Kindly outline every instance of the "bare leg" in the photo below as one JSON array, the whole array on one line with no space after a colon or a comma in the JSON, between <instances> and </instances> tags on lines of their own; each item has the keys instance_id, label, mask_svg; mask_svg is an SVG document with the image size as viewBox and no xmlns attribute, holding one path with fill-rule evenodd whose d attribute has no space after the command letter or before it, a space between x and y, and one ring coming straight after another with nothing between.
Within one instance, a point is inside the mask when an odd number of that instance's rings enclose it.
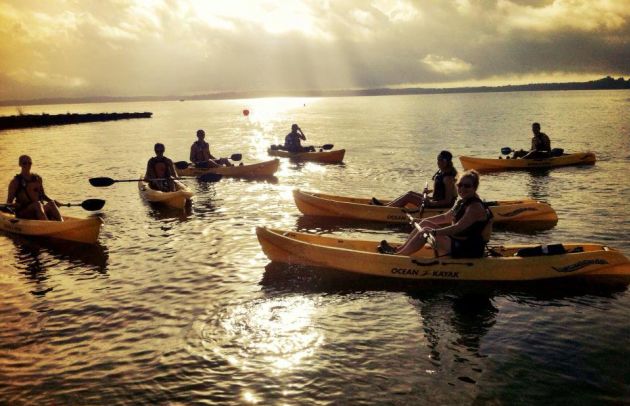
<instances>
[{"instance_id":1,"label":"bare leg","mask_svg":"<svg viewBox=\"0 0 630 406\"><path fill-rule=\"evenodd\" d=\"M49 202L44 206L44 210L47 218L51 220L59 221L63 221L63 219L57 206L54 202Z\"/></svg>"},{"instance_id":2,"label":"bare leg","mask_svg":"<svg viewBox=\"0 0 630 406\"><path fill-rule=\"evenodd\" d=\"M410 203L419 206L422 204L423 199L422 195L412 191L410 191L400 196L387 204L387 206L396 207L405 207L406 204Z\"/></svg>"}]
</instances>

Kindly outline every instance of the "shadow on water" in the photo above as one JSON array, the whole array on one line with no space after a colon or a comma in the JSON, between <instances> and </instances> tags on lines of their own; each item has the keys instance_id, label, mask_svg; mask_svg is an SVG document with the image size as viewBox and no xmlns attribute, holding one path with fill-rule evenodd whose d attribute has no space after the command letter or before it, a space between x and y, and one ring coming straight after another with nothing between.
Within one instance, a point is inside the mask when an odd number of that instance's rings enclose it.
<instances>
[{"instance_id":1,"label":"shadow on water","mask_svg":"<svg viewBox=\"0 0 630 406\"><path fill-rule=\"evenodd\" d=\"M410 224L393 223L391 224L379 222L334 217L316 216L307 216L301 215L296 221L296 231L305 232L327 232L361 230L376 230L381 231L390 230L397 233L410 233L412 229ZM553 228L557 225L558 221L534 221L515 223L504 222L493 225L493 231L499 232L506 231L529 235L536 235L541 232L549 230Z\"/></svg>"},{"instance_id":2,"label":"shadow on water","mask_svg":"<svg viewBox=\"0 0 630 406\"><path fill-rule=\"evenodd\" d=\"M296 219L296 231L305 232L331 232L343 230L350 231L359 229L382 230L392 230L392 232L410 233L412 227L408 224L391 224L380 222L374 222L356 219L349 219L336 217L314 216L306 216L302 215Z\"/></svg>"},{"instance_id":3,"label":"shadow on water","mask_svg":"<svg viewBox=\"0 0 630 406\"><path fill-rule=\"evenodd\" d=\"M48 278L46 272L49 266L60 261L69 264L68 268L81 268L86 267L102 275L107 275L109 257L108 248L100 244L91 245L40 238L26 238L12 235L10 237L16 248L15 259L19 267L24 269L23 274L36 285L36 289L30 292L36 296L43 296L54 288L45 288L45 282Z\"/></svg>"},{"instance_id":4,"label":"shadow on water","mask_svg":"<svg viewBox=\"0 0 630 406\"><path fill-rule=\"evenodd\" d=\"M147 203L147 206L149 209L148 213L150 217L156 220L177 219L182 222L187 221L192 213L192 205L188 204L182 209L173 208L158 204L152 203Z\"/></svg>"},{"instance_id":5,"label":"shadow on water","mask_svg":"<svg viewBox=\"0 0 630 406\"><path fill-rule=\"evenodd\" d=\"M627 278L622 279L606 278L567 278L543 281L503 282L461 281L442 281L438 280L418 281L356 274L332 269L269 262L266 266L260 285L265 292L272 293L300 292L305 293L338 293L364 291L392 291L405 292L417 299L422 299L425 295L431 297L437 293L454 295L455 297L481 299L509 295L517 299L540 301L545 302L551 300L564 299L588 295L605 298L611 298L626 291L630 282Z\"/></svg>"}]
</instances>

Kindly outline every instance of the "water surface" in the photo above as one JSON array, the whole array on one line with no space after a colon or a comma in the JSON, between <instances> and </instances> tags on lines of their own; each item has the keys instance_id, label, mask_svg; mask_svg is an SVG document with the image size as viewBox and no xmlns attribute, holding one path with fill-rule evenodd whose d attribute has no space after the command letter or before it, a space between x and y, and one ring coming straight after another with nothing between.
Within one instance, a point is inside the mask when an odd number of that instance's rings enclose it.
<instances>
[{"instance_id":1,"label":"water surface","mask_svg":"<svg viewBox=\"0 0 630 406\"><path fill-rule=\"evenodd\" d=\"M23 107L25 113L152 111L154 118L1 132L0 184L6 185L18 170L17 156L28 152L34 159L33 170L43 176L48 194L62 201L76 202L92 197L108 200L100 215L106 221L97 246L87 248L0 235L0 404L418 404L428 402L443 404L572 404L622 403L630 397L629 295L626 284L571 282L500 285L411 284L268 263L253 232L260 225L358 238L402 240L406 230L366 224L320 223L301 217L290 196L294 188L353 196L392 197L410 189L420 189L435 171L435 156L445 148L455 155L499 156L500 147L529 147L531 122L538 121L555 146L570 151L594 150L598 159L596 166L563 168L550 171L500 173L483 176L479 195L490 200L529 197L549 201L561 219L553 229L524 233L499 231L494 234L495 243L594 241L615 246L630 256L630 222L628 218L630 143L630 94L626 91L573 91L367 97L165 102L41 106ZM245 162L265 161L268 144L281 142L293 122L299 123L310 141L348 149L344 165L295 164L284 160L275 179L254 181L228 179L209 184L187 181L197 194L190 212L163 210L141 201L135 183L120 183L108 188L92 188L88 177L136 178L142 173L156 141L166 143L166 155L177 161L186 159L197 129L204 128L214 155L243 154ZM1 108L0 114L15 114L15 109ZM79 209L67 209L67 213L87 215ZM252 112L246 119L241 112L246 107Z\"/></svg>"}]
</instances>

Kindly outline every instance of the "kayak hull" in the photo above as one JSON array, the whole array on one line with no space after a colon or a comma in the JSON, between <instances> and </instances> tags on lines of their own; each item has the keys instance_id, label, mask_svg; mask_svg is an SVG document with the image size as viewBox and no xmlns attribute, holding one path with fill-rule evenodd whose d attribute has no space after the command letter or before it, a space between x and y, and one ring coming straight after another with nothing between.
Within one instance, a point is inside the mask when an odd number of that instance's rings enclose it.
<instances>
[{"instance_id":1,"label":"kayak hull","mask_svg":"<svg viewBox=\"0 0 630 406\"><path fill-rule=\"evenodd\" d=\"M0 212L0 230L11 233L28 236L41 237L45 237L88 244L95 244L98 240L99 233L103 222L101 218L94 216L95 217L80 218L67 216L63 216L64 221L48 221L24 219L18 219L12 214Z\"/></svg>"},{"instance_id":2,"label":"kayak hull","mask_svg":"<svg viewBox=\"0 0 630 406\"><path fill-rule=\"evenodd\" d=\"M329 151L308 152L296 154L281 150L272 150L270 147L267 152L271 156L284 157L296 161L307 161L325 163L342 163L345 155L345 149Z\"/></svg>"},{"instance_id":3,"label":"kayak hull","mask_svg":"<svg viewBox=\"0 0 630 406\"><path fill-rule=\"evenodd\" d=\"M582 152L584 153L566 154L561 156L541 159L502 159L480 158L465 156L460 156L459 158L462 165L465 170L469 170L473 169L479 171L487 172L492 171L515 170L540 169L576 165L593 165L596 161L596 157L594 153L590 152Z\"/></svg>"},{"instance_id":4,"label":"kayak hull","mask_svg":"<svg viewBox=\"0 0 630 406\"><path fill-rule=\"evenodd\" d=\"M224 176L233 177L249 178L270 177L276 173L279 167L280 159L275 159L248 165L223 166L215 168L201 168L191 167L177 170L179 176L200 176L209 173L219 174Z\"/></svg>"},{"instance_id":5,"label":"kayak hull","mask_svg":"<svg viewBox=\"0 0 630 406\"><path fill-rule=\"evenodd\" d=\"M528 257L513 256L520 249L533 246L505 246L493 247L494 252L500 256L455 259L448 257L435 257L432 249L427 246L410 256L381 254L377 252L378 241L353 240L257 227L256 231L258 239L264 253L271 261L341 270L358 274L403 279L426 280L497 281L526 281L552 279L581 276L616 277L630 277L630 261L618 251L598 244L563 244L569 252L579 247L584 251L557 255L544 255Z\"/></svg>"},{"instance_id":6,"label":"kayak hull","mask_svg":"<svg viewBox=\"0 0 630 406\"><path fill-rule=\"evenodd\" d=\"M151 189L148 183L139 179L138 186L140 194L147 202L163 205L172 208L181 209L185 208L187 204L190 204L194 193L181 182L175 181L176 186L178 190L174 192L164 192Z\"/></svg>"},{"instance_id":7,"label":"kayak hull","mask_svg":"<svg viewBox=\"0 0 630 406\"><path fill-rule=\"evenodd\" d=\"M298 189L293 192L296 206L304 215L334 217L381 222L393 224L403 224L409 222L407 215L401 208L395 207L372 205L370 199L338 196L302 191ZM494 224L555 224L559 220L555 211L549 204L534 200L524 199L511 201L496 201L496 205L490 206L494 219ZM449 208L426 208L422 214L422 218L430 217L445 212ZM384 205L388 203L387 199L382 201ZM417 218L419 213L412 214Z\"/></svg>"}]
</instances>

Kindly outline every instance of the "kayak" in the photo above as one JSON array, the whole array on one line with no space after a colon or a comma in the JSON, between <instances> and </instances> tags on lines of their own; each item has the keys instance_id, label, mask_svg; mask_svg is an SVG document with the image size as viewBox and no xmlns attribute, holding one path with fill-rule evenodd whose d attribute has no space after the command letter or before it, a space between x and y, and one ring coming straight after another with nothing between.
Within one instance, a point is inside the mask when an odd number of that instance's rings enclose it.
<instances>
[{"instance_id":1,"label":"kayak","mask_svg":"<svg viewBox=\"0 0 630 406\"><path fill-rule=\"evenodd\" d=\"M338 196L302 191L298 189L293 191L293 196L297 207L304 215L335 217L374 221L394 224L409 223L408 217L401 208L395 207L372 205L370 199ZM556 212L549 204L531 199L486 202L494 216L494 224L527 224L532 225L538 223L545 224L556 223L558 219ZM449 208L426 208L422 214L422 218L434 216L445 212ZM381 200L382 203L387 204L389 200ZM419 213L412 213L417 219Z\"/></svg>"},{"instance_id":2,"label":"kayak","mask_svg":"<svg viewBox=\"0 0 630 406\"><path fill-rule=\"evenodd\" d=\"M408 279L425 280L512 281L522 281L584 276L617 276L630 277L630 262L620 251L597 244L557 244L545 246L501 246L491 247L492 256L480 258L460 258L456 259L446 256L436 258L432 248L427 246L410 256L382 254L377 252L378 241L353 240L257 227L256 232L263 251L271 261L335 269L359 274Z\"/></svg>"},{"instance_id":3,"label":"kayak","mask_svg":"<svg viewBox=\"0 0 630 406\"><path fill-rule=\"evenodd\" d=\"M6 232L30 236L45 237L90 244L94 244L97 242L101 226L103 221L98 217L77 218L63 215L64 221L33 220L29 219L18 219L12 214L0 211L0 229Z\"/></svg>"},{"instance_id":4,"label":"kayak","mask_svg":"<svg viewBox=\"0 0 630 406\"><path fill-rule=\"evenodd\" d=\"M314 152L292 153L282 150L278 150L269 148L267 151L269 155L273 156L289 158L296 161L308 161L324 163L342 163L345 153L345 149L326 151L322 150Z\"/></svg>"},{"instance_id":5,"label":"kayak","mask_svg":"<svg viewBox=\"0 0 630 406\"><path fill-rule=\"evenodd\" d=\"M186 205L190 203L194 193L182 183L178 181L174 181L178 190L174 192L164 192L156 190L150 188L148 183L139 179L138 184L139 191L142 197L147 201L151 203L156 203L179 209L183 209Z\"/></svg>"},{"instance_id":6,"label":"kayak","mask_svg":"<svg viewBox=\"0 0 630 406\"><path fill-rule=\"evenodd\" d=\"M460 156L459 158L462 165L465 170L490 171L513 170L520 170L546 168L550 168L563 166L580 165L591 165L595 164L596 158L595 154L591 152L584 152L582 153L566 154L556 157L536 159L506 159L480 158L465 156Z\"/></svg>"},{"instance_id":7,"label":"kayak","mask_svg":"<svg viewBox=\"0 0 630 406\"><path fill-rule=\"evenodd\" d=\"M246 165L224 166L213 168L198 168L193 166L183 169L177 169L178 175L181 176L198 176L210 173L219 174L225 176L249 178L264 177L268 177L273 176L279 167L280 160L278 159L271 160L258 163Z\"/></svg>"}]
</instances>

